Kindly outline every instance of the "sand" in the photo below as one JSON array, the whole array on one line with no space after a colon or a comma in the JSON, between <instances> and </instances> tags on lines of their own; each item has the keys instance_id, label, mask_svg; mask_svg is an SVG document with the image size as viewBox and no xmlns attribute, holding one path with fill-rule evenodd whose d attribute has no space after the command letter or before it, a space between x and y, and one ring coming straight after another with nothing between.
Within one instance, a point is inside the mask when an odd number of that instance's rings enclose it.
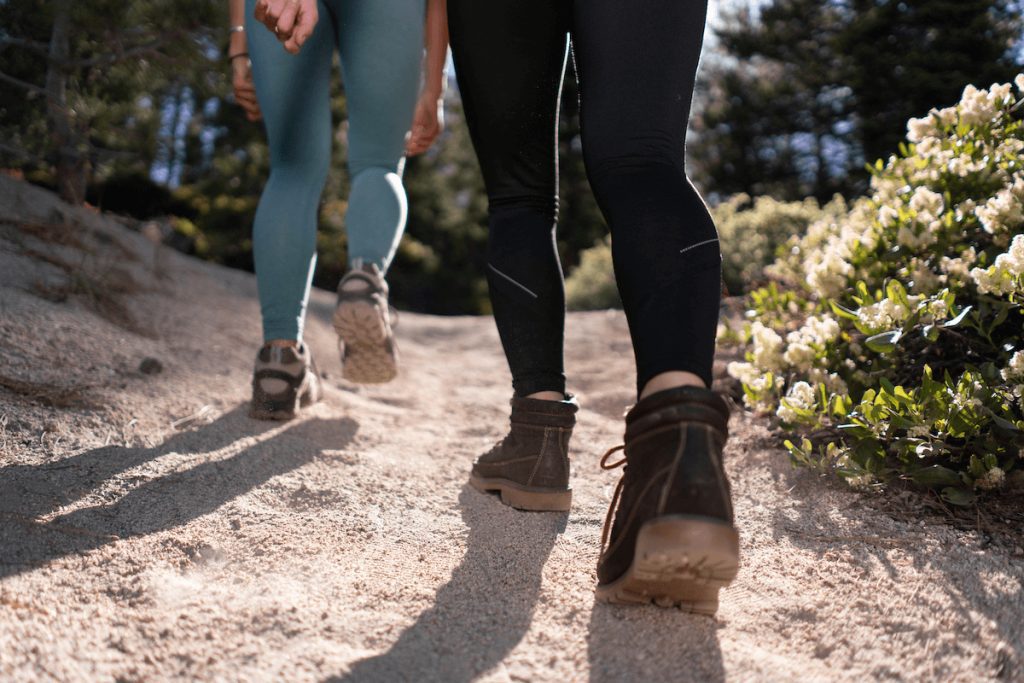
<instances>
[{"instance_id":1,"label":"sand","mask_svg":"<svg viewBox=\"0 0 1024 683\"><path fill-rule=\"evenodd\" d=\"M491 319L400 314L402 374L386 387L360 387L341 381L328 292L313 292L307 336L326 378L326 399L290 423L255 422L246 416L251 364L260 337L254 278L172 252L112 218L62 206L49 193L0 177L0 391L0 680L468 681L1024 680L1024 551L1010 543L994 544L979 530L892 511L892 497L864 496L811 471L793 469L768 421L737 410L726 455L742 542L742 569L714 619L651 607L612 607L595 603L593 593L601 527L617 476L597 467L602 452L621 441L623 409L632 401L633 363L625 322L620 312L571 313L567 325L567 369L582 406L572 448L574 504L570 514L516 512L466 486L471 460L504 433L510 381Z\"/></svg>"}]
</instances>

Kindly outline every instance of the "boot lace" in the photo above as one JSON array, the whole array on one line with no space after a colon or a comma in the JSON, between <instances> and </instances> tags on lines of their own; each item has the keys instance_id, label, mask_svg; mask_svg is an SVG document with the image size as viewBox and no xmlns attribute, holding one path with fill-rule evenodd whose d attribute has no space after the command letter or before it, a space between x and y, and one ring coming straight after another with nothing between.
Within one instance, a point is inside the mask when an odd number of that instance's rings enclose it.
<instances>
[{"instance_id":1,"label":"boot lace","mask_svg":"<svg viewBox=\"0 0 1024 683\"><path fill-rule=\"evenodd\" d=\"M625 476L623 475L618 482L609 507L607 512L602 531L600 556L604 554L612 526L612 521L620 499ZM607 462L612 454L624 450L625 445L621 444L608 450L602 457L600 461L600 467L604 470L613 470L627 463L625 456L612 463Z\"/></svg>"}]
</instances>

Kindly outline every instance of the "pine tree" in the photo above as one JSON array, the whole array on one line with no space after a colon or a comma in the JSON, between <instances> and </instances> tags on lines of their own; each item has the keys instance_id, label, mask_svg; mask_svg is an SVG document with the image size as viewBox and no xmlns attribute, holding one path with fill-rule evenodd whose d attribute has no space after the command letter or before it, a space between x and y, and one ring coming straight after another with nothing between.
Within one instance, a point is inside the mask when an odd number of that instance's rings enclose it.
<instances>
[{"instance_id":1,"label":"pine tree","mask_svg":"<svg viewBox=\"0 0 1024 683\"><path fill-rule=\"evenodd\" d=\"M932 107L950 104L968 82L983 85L1011 78L1015 69L1013 45L1022 28L1021 16L1008 0L771 0L757 16L748 11L735 12L717 32L718 53L709 60L700 80L703 110L695 119L690 155L696 180L713 196L744 192L796 200L810 195L824 201L837 192L849 196L864 190L867 176L863 164L895 152L909 118L923 115Z\"/></svg>"}]
</instances>

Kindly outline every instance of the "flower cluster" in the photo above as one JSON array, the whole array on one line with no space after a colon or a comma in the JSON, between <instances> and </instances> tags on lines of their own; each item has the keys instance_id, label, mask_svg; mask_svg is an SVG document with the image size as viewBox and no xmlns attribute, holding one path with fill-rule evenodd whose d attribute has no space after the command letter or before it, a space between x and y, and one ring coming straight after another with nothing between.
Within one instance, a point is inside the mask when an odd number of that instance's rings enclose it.
<instances>
[{"instance_id":1,"label":"flower cluster","mask_svg":"<svg viewBox=\"0 0 1024 683\"><path fill-rule=\"evenodd\" d=\"M853 203L844 213L826 215L779 250L779 258L765 270L772 283L748 295L745 361L729 364L728 372L743 383L745 403L754 410L773 413L789 428L815 435L820 444L804 438L797 444L786 442L795 461L810 465L828 465L853 484L876 486L897 474L942 490L947 501L965 505L979 492L1000 488L1024 451L1024 352L1020 350L1024 317L1024 125L1012 113L1024 89L1024 73L1012 84L996 84L985 90L968 85L959 103L910 121L900 153L874 165L869 194Z\"/></svg>"}]
</instances>

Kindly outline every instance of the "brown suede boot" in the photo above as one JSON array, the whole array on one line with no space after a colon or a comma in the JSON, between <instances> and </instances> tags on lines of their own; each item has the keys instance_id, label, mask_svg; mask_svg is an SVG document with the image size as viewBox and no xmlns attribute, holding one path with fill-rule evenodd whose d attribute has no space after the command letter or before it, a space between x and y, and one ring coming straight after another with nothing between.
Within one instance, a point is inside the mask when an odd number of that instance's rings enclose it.
<instances>
[{"instance_id":1,"label":"brown suede boot","mask_svg":"<svg viewBox=\"0 0 1024 683\"><path fill-rule=\"evenodd\" d=\"M639 401L626 417L625 445L607 452L601 466L609 470L624 463L626 467L606 519L598 570L597 598L605 602L678 606L685 611L713 615L718 608L718 592L736 576L739 560L738 534L734 528L730 489L722 464L722 451L727 437L728 405L720 396L704 388L682 387L659 392ZM607 466L606 462L609 455L623 447L626 458ZM614 512L614 525L608 526Z\"/></svg>"},{"instance_id":2,"label":"brown suede boot","mask_svg":"<svg viewBox=\"0 0 1024 683\"><path fill-rule=\"evenodd\" d=\"M517 509L536 511L566 511L570 509L572 494L569 484L568 446L574 425L578 405L574 397L568 395L565 401L551 401L517 397L511 400L510 430L507 436L474 463L469 483L479 491L500 493L502 502Z\"/></svg>"}]
</instances>

